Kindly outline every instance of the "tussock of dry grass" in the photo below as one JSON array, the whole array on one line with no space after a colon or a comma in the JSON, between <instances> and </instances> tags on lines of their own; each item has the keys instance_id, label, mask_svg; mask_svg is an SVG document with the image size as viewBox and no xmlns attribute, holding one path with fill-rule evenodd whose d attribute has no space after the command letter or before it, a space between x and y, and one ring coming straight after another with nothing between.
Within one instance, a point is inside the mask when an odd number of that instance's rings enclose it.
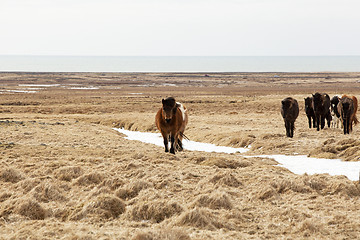
<instances>
[{"instance_id":1,"label":"tussock of dry grass","mask_svg":"<svg viewBox=\"0 0 360 240\"><path fill-rule=\"evenodd\" d=\"M242 184L234 175L229 172L225 172L227 173L217 174L211 178L210 182L214 183L216 185L233 187L236 188L242 185Z\"/></svg>"},{"instance_id":2,"label":"tussock of dry grass","mask_svg":"<svg viewBox=\"0 0 360 240\"><path fill-rule=\"evenodd\" d=\"M167 228L165 229L149 231L138 231L132 239L133 240L189 240L191 239L189 235L182 229L178 228Z\"/></svg>"},{"instance_id":3,"label":"tussock of dry grass","mask_svg":"<svg viewBox=\"0 0 360 240\"><path fill-rule=\"evenodd\" d=\"M278 193L273 187L267 186L265 187L264 187L259 190L258 191L256 195L256 198L261 200L265 200L274 197L272 196L276 196Z\"/></svg>"},{"instance_id":4,"label":"tussock of dry grass","mask_svg":"<svg viewBox=\"0 0 360 240\"><path fill-rule=\"evenodd\" d=\"M54 174L57 179L65 181L70 181L79 177L83 174L83 171L81 167L77 166L65 166L67 167L62 167L56 170Z\"/></svg>"},{"instance_id":5,"label":"tussock of dry grass","mask_svg":"<svg viewBox=\"0 0 360 240\"><path fill-rule=\"evenodd\" d=\"M33 200L29 199L24 199L17 201L17 205L15 209L15 212L30 219L35 220L41 220L45 219L46 215L46 210L37 202Z\"/></svg>"},{"instance_id":6,"label":"tussock of dry grass","mask_svg":"<svg viewBox=\"0 0 360 240\"><path fill-rule=\"evenodd\" d=\"M0 195L0 202L3 202L8 199L12 196L12 194L8 192L1 192Z\"/></svg>"},{"instance_id":7,"label":"tussock of dry grass","mask_svg":"<svg viewBox=\"0 0 360 240\"><path fill-rule=\"evenodd\" d=\"M49 182L43 182L37 186L32 190L32 194L35 199L40 202L58 201L65 201L66 199L62 190L53 184Z\"/></svg>"},{"instance_id":8,"label":"tussock of dry grass","mask_svg":"<svg viewBox=\"0 0 360 240\"><path fill-rule=\"evenodd\" d=\"M127 185L123 188L118 189L115 194L118 197L122 199L127 200L133 198L137 196L141 190L146 189L152 187L152 184L142 181L136 181Z\"/></svg>"},{"instance_id":9,"label":"tussock of dry grass","mask_svg":"<svg viewBox=\"0 0 360 240\"><path fill-rule=\"evenodd\" d=\"M123 178L117 177L110 177L112 178L108 178L103 181L100 185L101 186L106 186L110 188L111 190L115 190L124 185L125 184L125 180L121 179Z\"/></svg>"},{"instance_id":10,"label":"tussock of dry grass","mask_svg":"<svg viewBox=\"0 0 360 240\"><path fill-rule=\"evenodd\" d=\"M20 181L22 178L22 176L20 172L14 169L10 168L6 168L6 169L1 170L0 175L0 180L7 182L15 183Z\"/></svg>"},{"instance_id":11,"label":"tussock of dry grass","mask_svg":"<svg viewBox=\"0 0 360 240\"><path fill-rule=\"evenodd\" d=\"M198 228L203 229L211 230L213 231L217 229L223 228L223 224L208 210L204 208L200 208L196 207L196 208L192 209L181 214L175 222L175 225L182 226L189 226Z\"/></svg>"},{"instance_id":12,"label":"tussock of dry grass","mask_svg":"<svg viewBox=\"0 0 360 240\"><path fill-rule=\"evenodd\" d=\"M307 219L301 223L297 231L305 237L308 237L314 234L320 234L325 235L325 236L329 234L327 230L325 228L324 224L319 221L319 219Z\"/></svg>"},{"instance_id":13,"label":"tussock of dry grass","mask_svg":"<svg viewBox=\"0 0 360 240\"><path fill-rule=\"evenodd\" d=\"M341 176L334 178L328 175L324 174L320 174L310 175L305 174L296 178L288 179L276 179L271 181L269 185L265 185L259 189L257 193L256 198L263 200L268 199L279 194L284 194L293 192L295 193L310 194L315 192L321 195L333 195L338 194L342 196L351 197L356 197L360 196L360 186L354 183L346 178Z\"/></svg>"},{"instance_id":14,"label":"tussock of dry grass","mask_svg":"<svg viewBox=\"0 0 360 240\"><path fill-rule=\"evenodd\" d=\"M197 206L198 207L206 207L212 209L227 209L229 210L233 208L233 205L228 194L227 194L223 192L217 191L209 195L207 194L206 194L198 196L192 205L193 207Z\"/></svg>"},{"instance_id":15,"label":"tussock of dry grass","mask_svg":"<svg viewBox=\"0 0 360 240\"><path fill-rule=\"evenodd\" d=\"M137 221L145 220L149 220L153 222L159 223L166 219L179 214L183 211L183 207L178 204L178 203L169 201L171 202L160 200L155 201L145 202L140 202L133 206L131 210L129 210L128 214L130 219Z\"/></svg>"},{"instance_id":16,"label":"tussock of dry grass","mask_svg":"<svg viewBox=\"0 0 360 240\"><path fill-rule=\"evenodd\" d=\"M238 137L232 138L230 141L230 145L232 145L234 147L246 147L250 145L255 141L256 137L253 135L246 135L248 136Z\"/></svg>"},{"instance_id":17,"label":"tussock of dry grass","mask_svg":"<svg viewBox=\"0 0 360 240\"><path fill-rule=\"evenodd\" d=\"M321 146L317 147L310 151L309 156L313 157L322 158L327 158L331 159L340 158L345 160L346 161L359 161L360 159L360 140L345 138L347 139L341 139L337 141L334 139L329 139L325 141L324 142Z\"/></svg>"},{"instance_id":18,"label":"tussock of dry grass","mask_svg":"<svg viewBox=\"0 0 360 240\"><path fill-rule=\"evenodd\" d=\"M22 188L24 193L26 193L30 191L35 187L41 183L41 180L36 178L27 178L17 183L17 186L18 184L20 188Z\"/></svg>"},{"instance_id":19,"label":"tussock of dry grass","mask_svg":"<svg viewBox=\"0 0 360 240\"><path fill-rule=\"evenodd\" d=\"M120 199L116 197L109 195L100 195L94 199L90 199L79 206L77 210L76 210L69 216L69 220L80 220L86 218L105 219L116 218L121 214L125 212L125 203Z\"/></svg>"},{"instance_id":20,"label":"tussock of dry grass","mask_svg":"<svg viewBox=\"0 0 360 240\"><path fill-rule=\"evenodd\" d=\"M74 184L76 185L80 185L85 186L97 184L101 183L104 179L105 178L104 174L99 173L95 172L87 174L81 176L75 180Z\"/></svg>"},{"instance_id":21,"label":"tussock of dry grass","mask_svg":"<svg viewBox=\"0 0 360 240\"><path fill-rule=\"evenodd\" d=\"M215 166L221 168L227 168L234 169L244 167L246 167L250 165L250 163L246 161L239 161L222 158L213 157L211 158L206 159L200 163L201 165L210 166Z\"/></svg>"}]
</instances>

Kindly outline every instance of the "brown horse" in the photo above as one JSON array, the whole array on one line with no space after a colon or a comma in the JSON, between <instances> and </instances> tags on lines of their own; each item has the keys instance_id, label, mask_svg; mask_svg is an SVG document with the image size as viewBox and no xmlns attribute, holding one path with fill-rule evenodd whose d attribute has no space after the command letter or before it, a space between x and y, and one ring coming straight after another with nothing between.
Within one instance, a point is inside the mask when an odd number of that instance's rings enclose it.
<instances>
[{"instance_id":1,"label":"brown horse","mask_svg":"<svg viewBox=\"0 0 360 240\"><path fill-rule=\"evenodd\" d=\"M281 102L282 104L281 113L285 123L286 132L286 136L292 138L295 127L294 123L299 114L299 108L297 100L293 98L289 97L287 98L286 98Z\"/></svg>"},{"instance_id":2,"label":"brown horse","mask_svg":"<svg viewBox=\"0 0 360 240\"><path fill-rule=\"evenodd\" d=\"M350 97L346 95L343 95L340 100L338 104L338 110L343 123L344 129L344 134L349 134L352 130L352 124L356 125L359 122L356 116L356 114L358 106L358 102L356 97L354 96Z\"/></svg>"},{"instance_id":3,"label":"brown horse","mask_svg":"<svg viewBox=\"0 0 360 240\"><path fill-rule=\"evenodd\" d=\"M179 151L183 150L182 143L182 139L184 135L185 128L188 122L188 116L186 107L180 103L176 102L173 97L168 97L170 98L162 99L162 108L159 109L156 115L155 122L157 127L161 133L163 137L165 148L165 152L169 152L168 145L169 138L171 143L170 153L175 154L175 148Z\"/></svg>"}]
</instances>

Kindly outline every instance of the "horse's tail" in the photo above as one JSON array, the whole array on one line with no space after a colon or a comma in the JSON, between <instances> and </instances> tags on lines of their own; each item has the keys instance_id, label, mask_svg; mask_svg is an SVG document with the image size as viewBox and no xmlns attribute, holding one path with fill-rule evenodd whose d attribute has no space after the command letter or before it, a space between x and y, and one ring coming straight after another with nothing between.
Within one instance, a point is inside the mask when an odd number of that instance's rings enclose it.
<instances>
[{"instance_id":1,"label":"horse's tail","mask_svg":"<svg viewBox=\"0 0 360 240\"><path fill-rule=\"evenodd\" d=\"M354 103L354 110L353 117L353 121L355 125L359 123L359 122L356 115L358 107L358 101L356 97L354 96L352 96L352 99Z\"/></svg>"},{"instance_id":2,"label":"horse's tail","mask_svg":"<svg viewBox=\"0 0 360 240\"><path fill-rule=\"evenodd\" d=\"M190 139L182 132L180 132L181 137L182 137L187 140L190 141Z\"/></svg>"}]
</instances>

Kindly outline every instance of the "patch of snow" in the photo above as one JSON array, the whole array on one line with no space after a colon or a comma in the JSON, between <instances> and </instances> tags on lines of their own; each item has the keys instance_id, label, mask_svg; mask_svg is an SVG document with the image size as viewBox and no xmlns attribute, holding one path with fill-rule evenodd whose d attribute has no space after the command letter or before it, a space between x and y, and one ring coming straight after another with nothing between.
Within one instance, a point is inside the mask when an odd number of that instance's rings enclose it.
<instances>
[{"instance_id":1,"label":"patch of snow","mask_svg":"<svg viewBox=\"0 0 360 240\"><path fill-rule=\"evenodd\" d=\"M2 91L17 93L36 93L37 91L22 90L4 90Z\"/></svg>"},{"instance_id":2,"label":"patch of snow","mask_svg":"<svg viewBox=\"0 0 360 240\"><path fill-rule=\"evenodd\" d=\"M205 143L197 142L193 141L183 140L183 148L187 150L194 151L214 152L223 153L234 153L238 152L243 153L248 151L250 149L242 148L235 148L223 146L218 146L214 144ZM114 128L114 131L115 130L126 135L125 139L132 140L136 140L141 141L145 143L149 143L154 144L158 146L164 147L163 140L163 139L160 133L152 133L135 131L131 131L123 129L118 128Z\"/></svg>"},{"instance_id":3,"label":"patch of snow","mask_svg":"<svg viewBox=\"0 0 360 240\"><path fill-rule=\"evenodd\" d=\"M306 173L310 175L314 174L318 174L327 173L331 175L345 175L349 179L353 181L359 180L360 162L346 162L339 159L324 159L307 157L306 155L287 156L285 155L260 155L255 157L271 158L278 162L279 162L279 166L285 167L295 174L302 174Z\"/></svg>"},{"instance_id":4,"label":"patch of snow","mask_svg":"<svg viewBox=\"0 0 360 240\"><path fill-rule=\"evenodd\" d=\"M72 87L69 89L78 90L96 90L100 88L98 87L94 87L91 86L87 87Z\"/></svg>"},{"instance_id":5,"label":"patch of snow","mask_svg":"<svg viewBox=\"0 0 360 240\"><path fill-rule=\"evenodd\" d=\"M243 156L249 158L254 157L271 158L278 162L280 166L288 169L295 174L302 174L306 173L310 175L317 174L327 173L331 175L344 175L349 179L353 181L359 180L360 162L345 162L338 159L323 159L307 157L306 155L299 155L294 155L267 155L247 156ZM227 153L234 153L238 152L243 153L247 152L250 148L236 148L221 146L217 146L213 144L183 140L183 148L192 151L216 152ZM125 139L132 140L136 140L152 144L163 147L163 140L160 133L152 133L126 130L118 128L113 129L126 135Z\"/></svg>"},{"instance_id":6,"label":"patch of snow","mask_svg":"<svg viewBox=\"0 0 360 240\"><path fill-rule=\"evenodd\" d=\"M20 84L17 86L32 87L53 87L60 86L60 84Z\"/></svg>"}]
</instances>

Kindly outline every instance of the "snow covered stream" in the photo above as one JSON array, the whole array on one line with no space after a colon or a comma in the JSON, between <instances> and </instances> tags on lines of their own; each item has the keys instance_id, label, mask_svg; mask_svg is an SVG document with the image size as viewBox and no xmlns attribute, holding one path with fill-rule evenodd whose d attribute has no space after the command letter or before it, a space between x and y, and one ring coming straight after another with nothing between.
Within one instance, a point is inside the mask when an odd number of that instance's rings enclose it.
<instances>
[{"instance_id":1,"label":"snow covered stream","mask_svg":"<svg viewBox=\"0 0 360 240\"><path fill-rule=\"evenodd\" d=\"M279 166L285 167L295 174L316 174L327 173L331 175L344 175L353 181L359 180L360 162L345 162L338 159L325 159L311 158L304 155L261 155L257 156L244 156L249 158L254 157L271 158L276 160L279 164ZM236 148L221 146L217 146L212 144L183 140L183 145L184 149L195 151L215 152L230 153L245 153L250 149L246 148ZM152 133L126 130L118 128L113 129L126 135L125 139L132 140L136 140L157 145L163 147L163 140L160 133Z\"/></svg>"},{"instance_id":2,"label":"snow covered stream","mask_svg":"<svg viewBox=\"0 0 360 240\"><path fill-rule=\"evenodd\" d=\"M193 141L183 140L183 148L187 150L194 151L215 152L230 153L234 153L238 152L243 153L247 152L250 149L244 148L235 148L223 146L217 146L214 144L205 143L197 142ZM114 130L118 131L126 135L125 139L132 140L136 140L141 141L145 143L149 143L164 147L163 139L160 133L153 133L133 131L126 130L118 128L114 128Z\"/></svg>"}]
</instances>

